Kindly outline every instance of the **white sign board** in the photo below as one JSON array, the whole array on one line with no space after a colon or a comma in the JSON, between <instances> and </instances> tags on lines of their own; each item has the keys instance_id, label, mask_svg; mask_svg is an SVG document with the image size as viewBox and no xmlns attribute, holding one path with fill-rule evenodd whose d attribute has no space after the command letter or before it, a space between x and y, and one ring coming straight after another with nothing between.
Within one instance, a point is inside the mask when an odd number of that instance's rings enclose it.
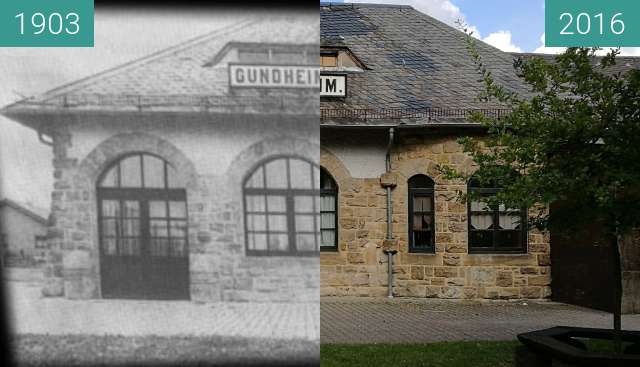
<instances>
[{"instance_id":1,"label":"white sign board","mask_svg":"<svg viewBox=\"0 0 640 367\"><path fill-rule=\"evenodd\" d=\"M300 66L262 65L251 65L229 64L230 82L230 87L251 87L256 88L260 87L273 88L317 88L320 81L320 71L318 67Z\"/></svg>"},{"instance_id":2,"label":"white sign board","mask_svg":"<svg viewBox=\"0 0 640 367\"><path fill-rule=\"evenodd\" d=\"M346 75L320 75L320 97L346 97Z\"/></svg>"}]
</instances>

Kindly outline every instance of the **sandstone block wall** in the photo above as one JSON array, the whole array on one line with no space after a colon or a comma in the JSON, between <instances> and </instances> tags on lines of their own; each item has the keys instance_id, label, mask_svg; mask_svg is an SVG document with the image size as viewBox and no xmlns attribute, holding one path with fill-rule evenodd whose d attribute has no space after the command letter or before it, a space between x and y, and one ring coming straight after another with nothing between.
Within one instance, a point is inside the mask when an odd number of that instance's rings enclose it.
<instances>
[{"instance_id":1,"label":"sandstone block wall","mask_svg":"<svg viewBox=\"0 0 640 367\"><path fill-rule=\"evenodd\" d=\"M472 170L471 160L452 137L403 138L396 142L391 155L392 173L397 174L397 186L392 190L393 206L393 236L398 244L398 253L394 257L394 295L404 297L429 297L463 299L485 298L490 299L544 298L551 296L549 235L532 230L528 234L528 252L521 254L468 254L467 206L457 200L458 191L466 192L466 183L446 180L437 169L437 164L445 163L457 169ZM338 227L339 237L338 252L321 252L321 294L327 296L353 295L358 296L385 296L387 292L387 257L381 249L386 233L386 195L378 177L354 178L328 144L321 152L321 164L336 180L339 192ZM408 253L408 231L407 180L415 174L426 174L435 181L435 254Z\"/></svg>"}]
</instances>

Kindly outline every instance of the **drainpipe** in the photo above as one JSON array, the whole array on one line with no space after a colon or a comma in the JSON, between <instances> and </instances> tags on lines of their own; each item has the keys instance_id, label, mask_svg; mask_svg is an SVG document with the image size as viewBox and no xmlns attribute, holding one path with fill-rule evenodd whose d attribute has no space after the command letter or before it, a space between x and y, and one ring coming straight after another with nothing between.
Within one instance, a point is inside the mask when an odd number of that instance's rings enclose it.
<instances>
[{"instance_id":1,"label":"drainpipe","mask_svg":"<svg viewBox=\"0 0 640 367\"><path fill-rule=\"evenodd\" d=\"M390 244L393 238L392 227L392 207L391 184L385 183L387 203L387 230L386 239ZM388 298L393 298L393 256L397 251L391 248L384 249L387 254L388 260ZM386 174L389 175L391 171L391 150L394 139L394 128L389 128L389 137L385 161L386 170Z\"/></svg>"}]
</instances>

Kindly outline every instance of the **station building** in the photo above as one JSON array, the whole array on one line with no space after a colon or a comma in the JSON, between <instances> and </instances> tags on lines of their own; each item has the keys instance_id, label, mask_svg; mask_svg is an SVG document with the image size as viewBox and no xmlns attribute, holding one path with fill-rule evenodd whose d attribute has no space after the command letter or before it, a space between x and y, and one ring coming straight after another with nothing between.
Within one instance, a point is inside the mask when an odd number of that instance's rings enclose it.
<instances>
[{"instance_id":1,"label":"station building","mask_svg":"<svg viewBox=\"0 0 640 367\"><path fill-rule=\"evenodd\" d=\"M236 24L153 55L12 104L0 111L6 116L35 130L43 143L52 145L54 183L48 233L49 256L43 295L78 299L99 298L188 299L199 301L236 301L317 302L319 298L319 214L319 139L318 60L319 20L317 12L291 11L286 14L258 13L244 15Z\"/></svg>"},{"instance_id":2,"label":"station building","mask_svg":"<svg viewBox=\"0 0 640 367\"><path fill-rule=\"evenodd\" d=\"M477 97L484 88L466 45L464 33L408 6L369 4L323 4L321 8L321 189L322 201L321 294L325 296L374 296L427 297L461 299L544 299L552 296L552 267L550 235L527 227L528 210L499 207L487 212L480 202L461 203L457 193L478 190L490 195L500 189L479 187L473 183L446 179L437 166L443 164L467 173L474 172L473 162L456 141L461 136L483 136L483 127L468 121L472 111L479 111L496 116L508 112L502 104L479 102ZM523 95L527 95L528 89L514 72L513 63L517 55L503 52L478 40L478 49L497 82ZM635 268L629 269L626 300L638 307L638 262ZM619 58L620 71L639 66L637 60ZM389 288L389 258L393 277Z\"/></svg>"}]
</instances>

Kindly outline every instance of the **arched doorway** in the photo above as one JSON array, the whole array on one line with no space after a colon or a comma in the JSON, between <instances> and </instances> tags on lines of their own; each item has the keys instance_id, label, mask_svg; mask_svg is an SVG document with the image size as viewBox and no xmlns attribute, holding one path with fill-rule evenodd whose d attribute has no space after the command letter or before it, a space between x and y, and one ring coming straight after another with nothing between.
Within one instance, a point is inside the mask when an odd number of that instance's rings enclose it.
<instances>
[{"instance_id":1,"label":"arched doorway","mask_svg":"<svg viewBox=\"0 0 640 367\"><path fill-rule=\"evenodd\" d=\"M176 173L173 167L165 160L154 155L143 153L133 153L122 157L107 168L99 178L97 188L100 247L100 265L102 296L106 298L166 299L189 299L189 259L186 190L176 184Z\"/></svg>"}]
</instances>

